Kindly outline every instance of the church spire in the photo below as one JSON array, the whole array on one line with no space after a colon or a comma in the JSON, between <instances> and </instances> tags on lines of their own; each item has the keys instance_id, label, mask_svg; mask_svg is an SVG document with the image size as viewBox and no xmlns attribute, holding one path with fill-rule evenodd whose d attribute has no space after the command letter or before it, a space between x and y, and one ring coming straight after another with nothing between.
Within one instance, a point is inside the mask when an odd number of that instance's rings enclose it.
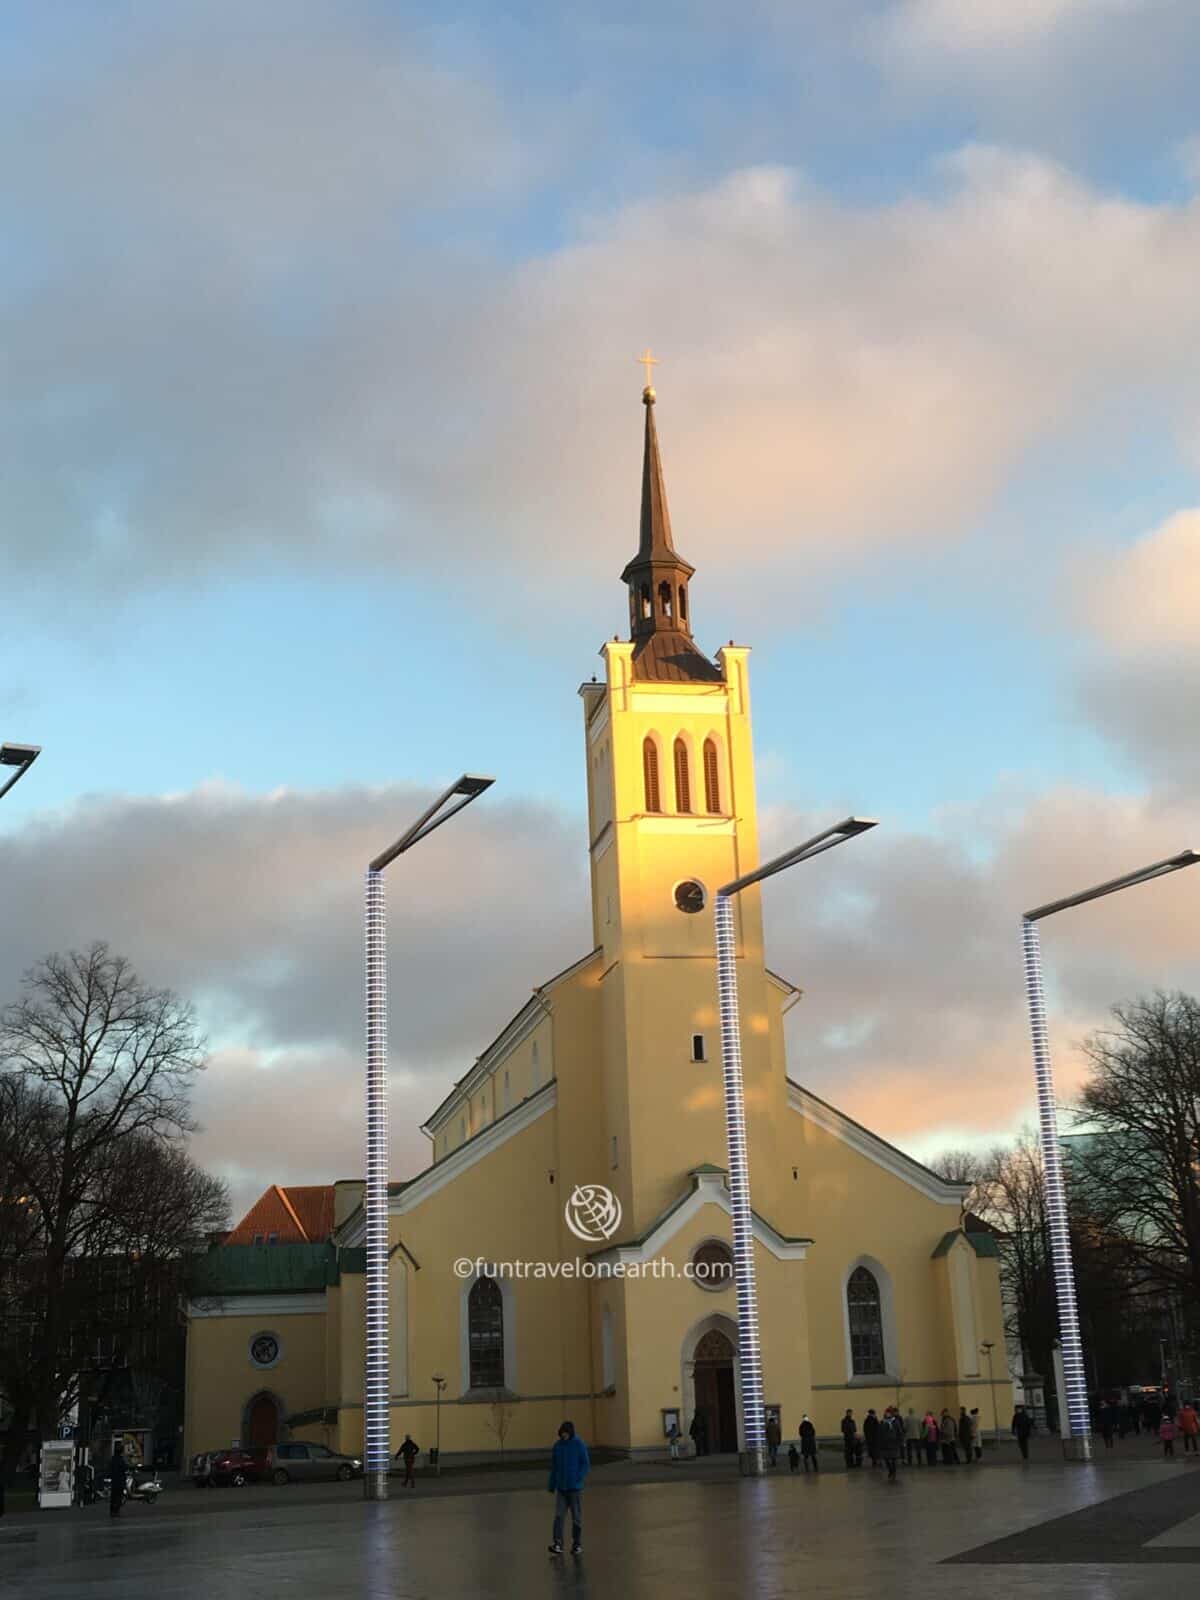
<instances>
[{"instance_id":1,"label":"church spire","mask_svg":"<svg viewBox=\"0 0 1200 1600\"><path fill-rule=\"evenodd\" d=\"M631 635L635 646L633 660L635 678L665 681L717 681L721 677L718 668L698 652L692 640L689 584L695 569L679 555L674 546L655 418L656 391L649 380L655 360L648 350L640 359L646 366L647 381L643 391L645 425L639 549L635 557L625 566L621 579L629 586Z\"/></svg>"}]
</instances>

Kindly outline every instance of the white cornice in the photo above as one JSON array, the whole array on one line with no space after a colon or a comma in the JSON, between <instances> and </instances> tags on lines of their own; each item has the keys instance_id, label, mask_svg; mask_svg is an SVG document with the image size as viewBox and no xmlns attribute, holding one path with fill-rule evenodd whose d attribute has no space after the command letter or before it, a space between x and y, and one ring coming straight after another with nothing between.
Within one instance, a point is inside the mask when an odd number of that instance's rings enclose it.
<instances>
[{"instance_id":1,"label":"white cornice","mask_svg":"<svg viewBox=\"0 0 1200 1600\"><path fill-rule=\"evenodd\" d=\"M655 1259L669 1241L708 1204L715 1204L727 1214L731 1214L731 1205L723 1174L704 1173L697 1175L695 1187L690 1195L672 1211L638 1244L619 1246L594 1254L590 1259L600 1262L606 1261L641 1264ZM779 1260L804 1260L811 1240L787 1240L756 1215L753 1219L753 1235L756 1241Z\"/></svg>"},{"instance_id":2,"label":"white cornice","mask_svg":"<svg viewBox=\"0 0 1200 1600\"><path fill-rule=\"evenodd\" d=\"M216 1297L188 1301L186 1313L188 1319L222 1318L235 1317L276 1318L281 1316L320 1313L325 1310L326 1300L324 1292L311 1292L281 1293L277 1292Z\"/></svg>"},{"instance_id":3,"label":"white cornice","mask_svg":"<svg viewBox=\"0 0 1200 1600\"><path fill-rule=\"evenodd\" d=\"M556 1082L552 1080L531 1096L389 1198L389 1216L400 1216L412 1210L557 1106L557 1089ZM338 1245L353 1247L365 1244L365 1214L360 1207L346 1222L336 1236Z\"/></svg>"},{"instance_id":4,"label":"white cornice","mask_svg":"<svg viewBox=\"0 0 1200 1600\"><path fill-rule=\"evenodd\" d=\"M961 1204L969 1192L969 1187L944 1182L926 1168L789 1079L787 1085L789 1107L885 1170L916 1189L932 1201L961 1210Z\"/></svg>"}]
</instances>

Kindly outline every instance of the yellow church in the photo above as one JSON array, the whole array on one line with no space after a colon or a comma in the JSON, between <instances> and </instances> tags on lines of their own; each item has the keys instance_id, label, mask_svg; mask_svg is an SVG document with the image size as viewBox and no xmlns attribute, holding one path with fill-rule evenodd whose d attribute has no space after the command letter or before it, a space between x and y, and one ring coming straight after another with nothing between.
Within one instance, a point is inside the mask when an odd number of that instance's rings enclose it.
<instances>
[{"instance_id":1,"label":"yellow church","mask_svg":"<svg viewBox=\"0 0 1200 1600\"><path fill-rule=\"evenodd\" d=\"M390 1185L391 1449L406 1433L446 1457L545 1450L566 1415L590 1443L626 1453L661 1451L670 1424L711 1452L739 1449L738 1327L733 1278L712 911L714 889L759 865L748 648L729 644L710 658L694 643L691 567L674 548L656 428L654 390L647 386L639 548L624 570L630 636L603 645L604 680L582 684L593 948L539 985L425 1122L431 1161L416 1177ZM976 1408L989 1430L1010 1396L995 1238L963 1212L965 1194L788 1077L782 1020L802 991L766 965L758 888L735 898L746 1113L765 1400L789 1440L807 1411L821 1436L836 1436L844 1410ZM360 1180L334 1184L326 1220L305 1226L279 1189L281 1226L245 1224L198 1263L189 1303L184 1455L241 1443L307 1442L362 1453L365 1229Z\"/></svg>"}]
</instances>

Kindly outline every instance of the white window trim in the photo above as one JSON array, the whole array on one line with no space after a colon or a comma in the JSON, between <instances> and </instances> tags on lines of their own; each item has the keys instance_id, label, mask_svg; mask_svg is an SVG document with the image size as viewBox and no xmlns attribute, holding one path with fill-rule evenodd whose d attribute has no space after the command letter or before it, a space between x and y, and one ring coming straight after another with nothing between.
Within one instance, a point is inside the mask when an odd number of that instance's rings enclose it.
<instances>
[{"instance_id":1,"label":"white window trim","mask_svg":"<svg viewBox=\"0 0 1200 1600\"><path fill-rule=\"evenodd\" d=\"M514 1285L511 1279L497 1276L494 1280L501 1291L504 1370L504 1390L517 1393L516 1336L516 1315ZM470 1381L469 1295L476 1282L488 1274L477 1272L462 1282L460 1294L460 1336L461 1394L473 1393Z\"/></svg>"},{"instance_id":2,"label":"white window trim","mask_svg":"<svg viewBox=\"0 0 1200 1600\"><path fill-rule=\"evenodd\" d=\"M887 1269L873 1256L862 1254L849 1263L842 1277L840 1290L847 1382L862 1384L869 1379L882 1378L889 1379L901 1371L899 1356L892 1278ZM885 1368L882 1373L854 1373L847 1292L850 1278L859 1267L864 1267L873 1274L879 1289Z\"/></svg>"}]
</instances>

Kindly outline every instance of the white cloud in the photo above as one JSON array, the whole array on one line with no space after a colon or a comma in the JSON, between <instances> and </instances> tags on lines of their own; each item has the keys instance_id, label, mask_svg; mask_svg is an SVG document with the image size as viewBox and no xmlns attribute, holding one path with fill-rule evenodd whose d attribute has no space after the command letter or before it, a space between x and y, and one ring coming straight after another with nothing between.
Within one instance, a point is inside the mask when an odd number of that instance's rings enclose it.
<instances>
[{"instance_id":1,"label":"white cloud","mask_svg":"<svg viewBox=\"0 0 1200 1600\"><path fill-rule=\"evenodd\" d=\"M233 1182L240 1205L271 1181L324 1182L357 1171L361 1138L361 863L424 799L416 790L245 796L230 790L156 799L99 800L0 840L0 882L21 913L0 925L0 998L15 995L21 970L41 953L106 936L153 983L168 983L196 1001L213 1040L213 1061L197 1090L198 1156ZM1194 806L1062 790L1039 796L1003 794L968 812L948 813L932 837L883 827L768 889L768 960L806 991L790 1019L789 1072L889 1138L928 1148L940 1131L992 1133L1022 1122L1031 1094L1019 940L1019 914L1030 905L1104 879L1193 843ZM582 824L534 807L481 802L390 871L393 1171L410 1175L427 1157L419 1124L540 982L589 947ZM1065 1095L1080 1079L1078 1041L1114 1001L1151 987L1193 986L1200 903L1186 873L1048 922L1044 934L1060 1086ZM765 852L813 831L813 818L777 812L770 817Z\"/></svg>"},{"instance_id":2,"label":"white cloud","mask_svg":"<svg viewBox=\"0 0 1200 1600\"><path fill-rule=\"evenodd\" d=\"M1086 616L1101 639L1122 656L1180 653L1192 655L1200 668L1200 635L1197 631L1197 617L1200 613L1200 509L1191 508L1179 511L1098 569L1085 591Z\"/></svg>"},{"instance_id":3,"label":"white cloud","mask_svg":"<svg viewBox=\"0 0 1200 1600\"><path fill-rule=\"evenodd\" d=\"M889 18L892 37L904 39L911 48L935 51L991 52L999 48L1027 49L1038 46L1049 36L1076 23L1092 24L1149 9L1145 0L903 0Z\"/></svg>"}]
</instances>

